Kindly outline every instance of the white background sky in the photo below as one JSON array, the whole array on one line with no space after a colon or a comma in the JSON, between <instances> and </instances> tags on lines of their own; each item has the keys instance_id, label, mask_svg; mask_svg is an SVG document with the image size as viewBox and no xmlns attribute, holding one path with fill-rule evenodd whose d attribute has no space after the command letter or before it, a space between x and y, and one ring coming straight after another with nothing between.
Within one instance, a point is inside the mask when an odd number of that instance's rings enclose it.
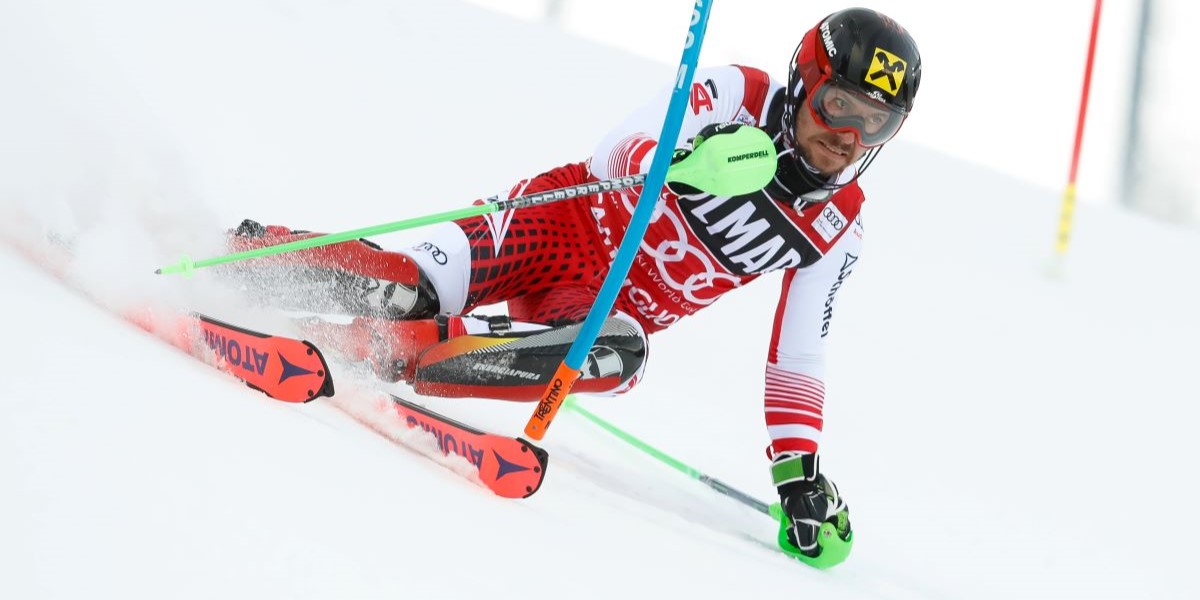
<instances>
[{"instance_id":1,"label":"white background sky","mask_svg":"<svg viewBox=\"0 0 1200 600\"><path fill-rule=\"evenodd\" d=\"M900 136L1061 191L1067 182L1093 7L1092 0L1013 0L1000 3L950 2L930 0L878 0L863 4L893 17L911 32L922 50L924 75L916 109ZM1125 141L1133 47L1139 3L1132 0L1111 0L1104 5L1077 191L1084 201L1116 202ZM826 14L857 4L824 0L720 0L715 2L701 58L702 64L741 63L760 67L779 80L786 79L787 63L802 34ZM691 2L687 0L561 0L562 26L574 33L670 64L677 64ZM1178 28L1200 17L1196 4L1172 0L1157 0L1160 10L1175 11L1159 37L1173 36L1175 47L1190 53L1187 39ZM1148 133L1174 138L1181 130L1193 132L1185 146L1193 147L1200 132L1200 117L1174 103L1172 116ZM472 3L528 18L542 18L550 0L468 0ZM1200 189L1200 179L1187 167L1175 166L1177 151L1162 158L1172 177L1188 179L1193 194ZM1167 77L1160 80L1159 90L1164 97L1182 97L1193 77ZM1188 60L1179 62L1181 68L1190 69ZM1195 150L1181 150L1194 159Z\"/></svg>"}]
</instances>

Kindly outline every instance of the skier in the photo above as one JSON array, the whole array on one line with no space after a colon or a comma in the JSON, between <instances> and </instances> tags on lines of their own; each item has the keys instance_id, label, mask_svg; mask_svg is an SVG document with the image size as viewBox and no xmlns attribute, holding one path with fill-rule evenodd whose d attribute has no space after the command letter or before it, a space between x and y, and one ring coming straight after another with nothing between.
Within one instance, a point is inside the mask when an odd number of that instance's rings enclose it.
<instances>
[{"instance_id":1,"label":"skier","mask_svg":"<svg viewBox=\"0 0 1200 600\"><path fill-rule=\"evenodd\" d=\"M655 214L611 316L605 322L574 390L583 393L620 393L634 386L646 365L647 337L712 304L718 297L771 271L784 270L783 287L775 314L765 376L765 410L772 475L788 519L787 540L805 555L817 557L829 543L847 543L851 536L848 509L833 483L820 472L817 458L823 422L825 346L836 295L860 256L864 194L856 181L910 114L921 76L920 52L907 31L879 12L858 8L830 14L804 35L793 56L786 87L762 71L740 65L698 70L676 147L684 151L741 127L759 127L773 138L777 151L777 175L763 190L735 197L715 197L675 183L662 191ZM588 313L628 224L640 188L468 218L442 226L417 245L397 250L361 240L240 263L230 269L265 299L291 308L358 315L348 326L311 321L311 335L392 380L405 380L420 394L532 401L539 397ZM589 160L564 165L513 185L507 197L644 172L649 170L667 103L666 94L629 117L603 140ZM316 235L247 220L230 237L236 252ZM467 316L479 306L508 302L507 317ZM833 523L840 540L817 539L824 522Z\"/></svg>"}]
</instances>

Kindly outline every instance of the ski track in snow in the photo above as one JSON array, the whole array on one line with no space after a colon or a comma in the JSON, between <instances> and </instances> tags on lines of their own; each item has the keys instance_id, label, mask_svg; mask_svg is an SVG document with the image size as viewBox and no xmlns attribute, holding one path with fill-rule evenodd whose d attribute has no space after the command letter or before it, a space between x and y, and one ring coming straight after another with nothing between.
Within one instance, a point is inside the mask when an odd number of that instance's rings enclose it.
<instances>
[{"instance_id":1,"label":"ski track in snow","mask_svg":"<svg viewBox=\"0 0 1200 600\"><path fill-rule=\"evenodd\" d=\"M79 258L58 274L92 298L73 292L10 245L2 245L6 388L0 404L0 598L449 598L774 597L793 593L830 598L1189 598L1198 595L1189 565L1200 526L1185 459L1200 450L1192 433L1200 296L1200 235L1106 208L1080 205L1070 257L1047 278L1059 194L903 141L891 143L867 175L866 251L839 297L832 334L823 465L849 499L858 540L851 560L828 573L808 569L770 549L776 532L770 520L656 463L571 415L562 415L543 444L551 456L544 486L529 500L504 501L448 470L465 468L457 459L437 459L433 438L392 422L345 366L333 366L339 397L303 405L276 403L161 343L111 314L127 306L189 307L247 327L287 335L285 318L246 306L202 272L192 279L152 276L156 266L219 252L220 232L246 218L329 232L461 206L558 163L583 158L608 127L671 80L673 69L457 3L215 1L185 6L140 0L93 3L62 0L0 7L0 78L11 91L0 98L0 230L8 242L38 240L55 230ZM761 404L762 366L779 283L769 277L654 338L646 380L624 398L586 400L586 407L732 486L771 502ZM497 401L430 399L430 407L497 433L519 432L531 407ZM390 247L411 236L384 236Z\"/></svg>"}]
</instances>

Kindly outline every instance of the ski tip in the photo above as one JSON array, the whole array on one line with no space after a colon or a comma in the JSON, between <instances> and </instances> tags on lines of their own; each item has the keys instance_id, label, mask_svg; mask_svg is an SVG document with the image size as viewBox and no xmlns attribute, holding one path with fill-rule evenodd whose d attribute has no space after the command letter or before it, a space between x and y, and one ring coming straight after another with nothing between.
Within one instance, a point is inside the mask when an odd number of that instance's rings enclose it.
<instances>
[{"instance_id":1,"label":"ski tip","mask_svg":"<svg viewBox=\"0 0 1200 600\"><path fill-rule=\"evenodd\" d=\"M517 438L518 442L520 443L532 453L535 459L540 466L540 476L530 485L526 487L526 492L521 498L527 498L531 496L539 490L544 479L549 456L547 451L522 438Z\"/></svg>"},{"instance_id":2,"label":"ski tip","mask_svg":"<svg viewBox=\"0 0 1200 600\"><path fill-rule=\"evenodd\" d=\"M493 447L492 451L497 464L497 472L492 476L490 468L486 469L490 475L484 476L485 483L493 492L502 497L517 499L528 498L539 490L544 479L548 461L548 452L541 448L522 438L506 438L509 444L515 440L517 453L509 452L506 456L502 456L498 448Z\"/></svg>"},{"instance_id":3,"label":"ski tip","mask_svg":"<svg viewBox=\"0 0 1200 600\"><path fill-rule=\"evenodd\" d=\"M321 387L315 391L309 390L310 397L304 402L308 402L320 397L333 397L335 392L333 376L329 369L327 361L318 347L306 340L301 341L308 349L308 354L315 357L319 360L321 368L317 374L324 378Z\"/></svg>"}]
</instances>

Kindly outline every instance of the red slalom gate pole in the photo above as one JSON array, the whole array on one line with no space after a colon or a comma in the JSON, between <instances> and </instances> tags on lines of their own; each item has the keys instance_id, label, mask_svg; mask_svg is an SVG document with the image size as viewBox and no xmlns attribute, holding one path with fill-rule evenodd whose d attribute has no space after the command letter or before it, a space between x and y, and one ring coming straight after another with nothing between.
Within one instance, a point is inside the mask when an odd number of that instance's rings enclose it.
<instances>
[{"instance_id":1,"label":"red slalom gate pole","mask_svg":"<svg viewBox=\"0 0 1200 600\"><path fill-rule=\"evenodd\" d=\"M1076 198L1076 183L1085 123L1090 93L1091 80L1093 71L1095 50L1097 44L1099 23L1101 15L1102 0L1095 0L1086 63L1076 130L1068 180L1063 196L1063 201L1057 237L1056 251L1059 256L1063 256L1067 251L1069 244Z\"/></svg>"}]
</instances>

